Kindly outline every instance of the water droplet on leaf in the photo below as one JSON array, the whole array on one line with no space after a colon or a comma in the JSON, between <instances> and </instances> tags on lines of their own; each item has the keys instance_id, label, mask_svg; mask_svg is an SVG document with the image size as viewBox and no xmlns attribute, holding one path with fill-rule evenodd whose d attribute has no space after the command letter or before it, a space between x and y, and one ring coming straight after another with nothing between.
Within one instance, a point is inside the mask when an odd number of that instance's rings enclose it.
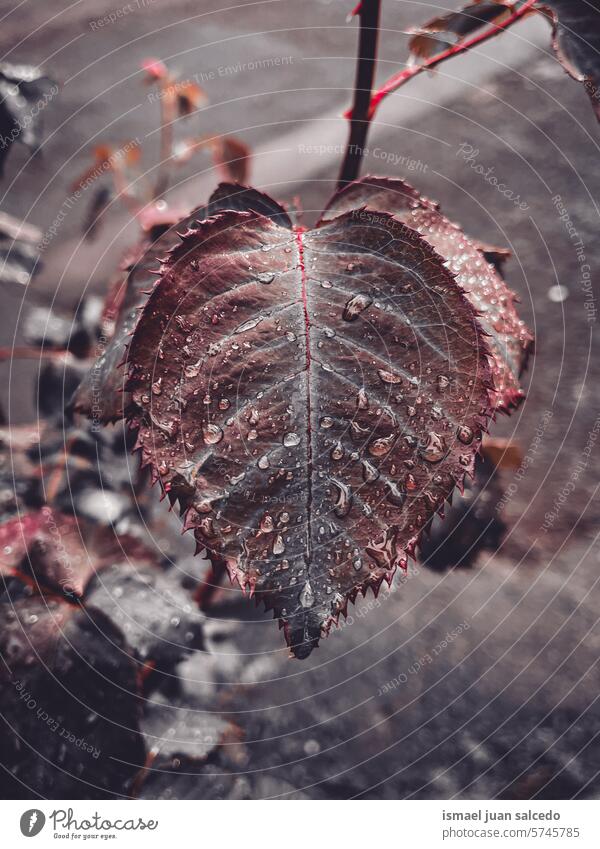
<instances>
[{"instance_id":1,"label":"water droplet on leaf","mask_svg":"<svg viewBox=\"0 0 600 849\"><path fill-rule=\"evenodd\" d=\"M234 334L239 334L245 332L254 328L263 320L259 316L258 318L250 319L239 326L234 330Z\"/></svg>"},{"instance_id":2,"label":"water droplet on leaf","mask_svg":"<svg viewBox=\"0 0 600 849\"><path fill-rule=\"evenodd\" d=\"M299 599L301 606L305 608L311 608L314 604L314 594L310 582L306 581L300 594L299 595Z\"/></svg>"},{"instance_id":3,"label":"water droplet on leaf","mask_svg":"<svg viewBox=\"0 0 600 849\"><path fill-rule=\"evenodd\" d=\"M331 459L336 461L342 459L344 455L344 451L343 447L340 442L337 442L335 446L332 449L330 453Z\"/></svg>"},{"instance_id":4,"label":"water droplet on leaf","mask_svg":"<svg viewBox=\"0 0 600 849\"><path fill-rule=\"evenodd\" d=\"M386 485L387 491L386 497L389 502L395 506L400 507L403 505L406 497L406 493L398 487L396 483L392 481L388 481Z\"/></svg>"},{"instance_id":5,"label":"water droplet on leaf","mask_svg":"<svg viewBox=\"0 0 600 849\"><path fill-rule=\"evenodd\" d=\"M379 369L377 373L381 381L386 384L399 384L403 381L401 377L391 372L381 369Z\"/></svg>"},{"instance_id":6,"label":"water droplet on leaf","mask_svg":"<svg viewBox=\"0 0 600 849\"><path fill-rule=\"evenodd\" d=\"M362 463L363 478L366 483L371 483L377 480L379 476L379 471L373 464L366 460L365 459Z\"/></svg>"},{"instance_id":7,"label":"water droplet on leaf","mask_svg":"<svg viewBox=\"0 0 600 849\"><path fill-rule=\"evenodd\" d=\"M371 305L372 299L367 296L362 294L359 294L348 300L344 308L342 316L345 321L353 321L357 319L361 313Z\"/></svg>"},{"instance_id":8,"label":"water droplet on leaf","mask_svg":"<svg viewBox=\"0 0 600 849\"><path fill-rule=\"evenodd\" d=\"M390 436L376 440L369 445L369 453L373 456L382 456L388 453L391 449L395 438L392 433Z\"/></svg>"},{"instance_id":9,"label":"water droplet on leaf","mask_svg":"<svg viewBox=\"0 0 600 849\"><path fill-rule=\"evenodd\" d=\"M337 516L341 518L345 517L350 511L352 504L352 494L349 486L337 480L331 479L335 489L334 498L334 511Z\"/></svg>"},{"instance_id":10,"label":"water droplet on leaf","mask_svg":"<svg viewBox=\"0 0 600 849\"><path fill-rule=\"evenodd\" d=\"M473 440L474 435L472 429L465 425L463 425L458 428L457 432L457 436L460 442L466 445L470 444Z\"/></svg>"},{"instance_id":11,"label":"water droplet on leaf","mask_svg":"<svg viewBox=\"0 0 600 849\"><path fill-rule=\"evenodd\" d=\"M425 460L432 463L439 462L446 456L447 450L443 438L434 432L430 432L427 436L425 442L419 447L419 455Z\"/></svg>"},{"instance_id":12,"label":"water droplet on leaf","mask_svg":"<svg viewBox=\"0 0 600 849\"><path fill-rule=\"evenodd\" d=\"M223 439L223 432L221 428L214 424L210 423L202 427L204 442L207 444L217 444Z\"/></svg>"}]
</instances>

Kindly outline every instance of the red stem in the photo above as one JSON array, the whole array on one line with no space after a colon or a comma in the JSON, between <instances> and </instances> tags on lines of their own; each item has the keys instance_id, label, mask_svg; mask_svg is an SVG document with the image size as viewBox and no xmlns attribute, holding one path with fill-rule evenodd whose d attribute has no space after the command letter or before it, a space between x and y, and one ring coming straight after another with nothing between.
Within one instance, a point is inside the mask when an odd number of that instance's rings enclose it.
<instances>
[{"instance_id":1,"label":"red stem","mask_svg":"<svg viewBox=\"0 0 600 849\"><path fill-rule=\"evenodd\" d=\"M385 97L396 90L407 81L425 70L431 69L447 59L459 55L484 42L494 37L505 30L523 17L534 7L538 0L528 0L521 8L515 11L502 23L493 25L469 40L453 46L436 55L429 58L420 64L406 68L394 75L380 88L374 94L371 99L368 118L372 119L379 104Z\"/></svg>"},{"instance_id":2,"label":"red stem","mask_svg":"<svg viewBox=\"0 0 600 849\"><path fill-rule=\"evenodd\" d=\"M301 273L301 294L303 307L305 330L305 345L306 381L307 389L306 406L307 426L306 430L307 442L307 457L308 475L307 498L307 564L311 563L311 546L312 538L311 533L313 454L312 441L313 437L312 430L311 369L311 351L310 342L311 324L308 300L307 281L307 274L304 253L303 232L302 228L296 228L296 238L299 269Z\"/></svg>"},{"instance_id":3,"label":"red stem","mask_svg":"<svg viewBox=\"0 0 600 849\"><path fill-rule=\"evenodd\" d=\"M346 115L350 121L348 142L338 181L338 189L356 179L359 175L362 160L365 150L371 116L370 111L371 96L375 73L381 0L364 0L354 11L360 18L360 30L353 105L350 113Z\"/></svg>"}]
</instances>

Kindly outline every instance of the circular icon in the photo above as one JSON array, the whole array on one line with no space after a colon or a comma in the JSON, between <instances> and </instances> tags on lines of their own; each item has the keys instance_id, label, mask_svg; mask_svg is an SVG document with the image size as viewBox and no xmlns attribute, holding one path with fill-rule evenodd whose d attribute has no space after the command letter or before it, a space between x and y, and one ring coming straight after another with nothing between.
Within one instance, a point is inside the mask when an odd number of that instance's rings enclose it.
<instances>
[{"instance_id":1,"label":"circular icon","mask_svg":"<svg viewBox=\"0 0 600 849\"><path fill-rule=\"evenodd\" d=\"M20 828L23 835L27 837L33 837L40 833L45 824L45 815L40 809L31 809L24 812L20 819Z\"/></svg>"}]
</instances>

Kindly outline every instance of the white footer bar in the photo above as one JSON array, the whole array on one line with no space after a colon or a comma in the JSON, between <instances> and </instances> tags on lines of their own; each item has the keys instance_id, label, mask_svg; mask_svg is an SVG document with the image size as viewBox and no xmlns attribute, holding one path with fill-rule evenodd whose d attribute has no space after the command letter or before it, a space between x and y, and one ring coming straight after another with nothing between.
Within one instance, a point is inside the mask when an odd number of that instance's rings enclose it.
<instances>
[{"instance_id":1,"label":"white footer bar","mask_svg":"<svg viewBox=\"0 0 600 849\"><path fill-rule=\"evenodd\" d=\"M201 849L208 845L235 849L272 844L290 849L326 846L347 849L373 849L376 842L384 846L432 849L436 847L562 847L600 847L600 801L449 802L443 801L231 801L0 801L3 845L11 847L27 844L32 847L59 846L68 843L106 845Z\"/></svg>"}]
</instances>

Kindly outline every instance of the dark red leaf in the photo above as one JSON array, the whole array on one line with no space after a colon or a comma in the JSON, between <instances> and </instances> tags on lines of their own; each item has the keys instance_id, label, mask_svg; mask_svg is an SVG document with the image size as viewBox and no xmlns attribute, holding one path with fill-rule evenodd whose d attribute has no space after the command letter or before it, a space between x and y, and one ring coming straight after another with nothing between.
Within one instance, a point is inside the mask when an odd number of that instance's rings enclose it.
<instances>
[{"instance_id":1,"label":"dark red leaf","mask_svg":"<svg viewBox=\"0 0 600 849\"><path fill-rule=\"evenodd\" d=\"M113 563L125 561L128 557L139 565L155 563L156 558L151 551L135 537L128 535L118 535L109 527L102 527L62 513L46 506L41 510L13 518L0 525L0 572L7 574L18 567L24 575L31 574L40 589L57 593L63 593L70 597L82 597L90 578Z\"/></svg>"},{"instance_id":2,"label":"dark red leaf","mask_svg":"<svg viewBox=\"0 0 600 849\"><path fill-rule=\"evenodd\" d=\"M5 575L12 574L19 566L27 551L28 541L39 529L40 523L40 512L26 514L21 517L13 517L0 524L0 574Z\"/></svg>"},{"instance_id":3,"label":"dark red leaf","mask_svg":"<svg viewBox=\"0 0 600 849\"><path fill-rule=\"evenodd\" d=\"M76 518L63 515L45 506L38 514L38 526L28 534L26 559L22 564L22 569L31 570L39 583L57 592L62 592L70 596L81 596L86 583L98 565L82 541L82 528Z\"/></svg>"},{"instance_id":4,"label":"dark red leaf","mask_svg":"<svg viewBox=\"0 0 600 849\"><path fill-rule=\"evenodd\" d=\"M500 23L504 16L510 15L510 3L504 3L499 0L483 0L483 2L472 3L462 9L434 18L415 30L409 42L409 48L412 55L415 59L425 59L459 42L485 25L492 22Z\"/></svg>"},{"instance_id":5,"label":"dark red leaf","mask_svg":"<svg viewBox=\"0 0 600 849\"><path fill-rule=\"evenodd\" d=\"M600 9L597 2L585 0L523 0L519 3L481 1L456 12L434 19L415 31L410 43L411 54L406 68L394 74L371 97L370 118L383 99L425 70L432 70L444 62L468 51L499 35L530 14L538 12L549 18L553 27L553 48L559 60L569 75L583 83L590 98L596 116L600 121ZM447 33L451 38L442 38Z\"/></svg>"},{"instance_id":6,"label":"dark red leaf","mask_svg":"<svg viewBox=\"0 0 600 849\"><path fill-rule=\"evenodd\" d=\"M226 211L181 231L183 240L168 254L161 276L134 329L128 356L129 419L138 429L138 448L172 500L179 499L199 543L228 567L230 575L274 610L297 657L305 657L358 593L378 589L411 554L424 524L471 469L490 410L490 353L477 323L475 311L437 254L418 233L386 213L357 209L307 232L291 229L283 210L251 190L226 188L223 202L248 211ZM267 217L254 211L261 204L276 210Z\"/></svg>"},{"instance_id":7,"label":"dark red leaf","mask_svg":"<svg viewBox=\"0 0 600 849\"><path fill-rule=\"evenodd\" d=\"M592 104L596 116L600 121L600 9L597 2L588 2L588 0L544 0L537 4L539 9L547 14L551 18L553 25L553 48L559 60L568 74L575 79L583 83Z\"/></svg>"},{"instance_id":8,"label":"dark red leaf","mask_svg":"<svg viewBox=\"0 0 600 849\"><path fill-rule=\"evenodd\" d=\"M440 212L437 204L420 196L414 188L403 181L385 178L366 177L342 189L334 196L322 218L328 219L360 206L388 212L419 232L445 260L478 314L478 321L485 333L489 334L489 344L494 356L493 374L498 407L506 411L521 400L523 395L518 378L525 366L533 337L516 313L514 293L509 290L499 273L482 256L489 248L472 241Z\"/></svg>"},{"instance_id":9,"label":"dark red leaf","mask_svg":"<svg viewBox=\"0 0 600 849\"><path fill-rule=\"evenodd\" d=\"M143 242L133 251L128 253L121 277L115 281L109 294L109 305L105 312L105 319L109 316L113 328L110 341L102 355L98 358L81 384L73 400L75 409L88 414L91 418L104 423L115 421L123 417L129 399L124 391L125 372L119 368L125 357L127 344L139 317L139 312L155 282L161 259L180 241L177 231L183 232L198 221L223 209L252 209L261 214L270 216L284 226L292 225L284 209L269 197L253 189L233 184L222 183L215 191L207 204L192 211L189 216L174 224L168 218L162 219L172 224L151 246L147 241Z\"/></svg>"},{"instance_id":10,"label":"dark red leaf","mask_svg":"<svg viewBox=\"0 0 600 849\"><path fill-rule=\"evenodd\" d=\"M192 592L184 587L177 570L162 565L158 555L133 534L116 534L113 529L64 515L45 507L42 511L12 520L0 526L0 542L4 541L0 556L0 574L12 581L4 586L0 612L26 593L85 604L86 609L100 609L110 622L127 636L128 643L140 664L139 670L146 691L157 683L159 672L171 677L175 667L189 652L203 648L203 615L196 606Z\"/></svg>"}]
</instances>

